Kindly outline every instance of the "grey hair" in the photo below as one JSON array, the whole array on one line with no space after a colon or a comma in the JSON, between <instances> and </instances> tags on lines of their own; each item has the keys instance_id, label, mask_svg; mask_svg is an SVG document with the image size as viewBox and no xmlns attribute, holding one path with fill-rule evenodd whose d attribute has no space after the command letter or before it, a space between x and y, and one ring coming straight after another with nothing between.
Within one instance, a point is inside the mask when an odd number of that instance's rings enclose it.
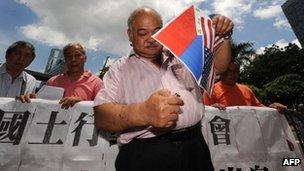
<instances>
[{"instance_id":1,"label":"grey hair","mask_svg":"<svg viewBox=\"0 0 304 171\"><path fill-rule=\"evenodd\" d=\"M84 45L78 42L72 42L74 43L70 43L65 46L64 46L63 50L63 54L64 56L68 48L72 47L79 48L84 55L86 55L86 49Z\"/></svg>"}]
</instances>

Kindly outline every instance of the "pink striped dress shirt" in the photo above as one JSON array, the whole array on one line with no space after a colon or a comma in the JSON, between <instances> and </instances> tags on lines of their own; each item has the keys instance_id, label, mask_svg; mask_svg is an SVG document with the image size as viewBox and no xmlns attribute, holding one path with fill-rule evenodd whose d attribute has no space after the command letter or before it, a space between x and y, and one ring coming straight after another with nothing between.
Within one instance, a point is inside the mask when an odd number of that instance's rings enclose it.
<instances>
[{"instance_id":1,"label":"pink striped dress shirt","mask_svg":"<svg viewBox=\"0 0 304 171\"><path fill-rule=\"evenodd\" d=\"M122 57L111 66L104 78L104 88L100 90L95 99L94 106L97 106L106 103L112 102L122 104L132 104L142 102L148 99L151 94L161 89L167 89L174 93L178 93L184 102L184 106L181 107L182 111L180 115L176 127L173 129L179 129L191 126L197 123L202 119L204 111L203 105L201 102L201 91L190 73L178 59L170 55L169 56L163 53L163 62L161 68L159 69L146 59L137 55L132 51L129 56ZM129 132L119 134L118 142L122 144L128 143L130 141L134 138L147 138L157 136L152 132L150 131L151 127L148 127L140 129L128 130Z\"/></svg>"}]
</instances>

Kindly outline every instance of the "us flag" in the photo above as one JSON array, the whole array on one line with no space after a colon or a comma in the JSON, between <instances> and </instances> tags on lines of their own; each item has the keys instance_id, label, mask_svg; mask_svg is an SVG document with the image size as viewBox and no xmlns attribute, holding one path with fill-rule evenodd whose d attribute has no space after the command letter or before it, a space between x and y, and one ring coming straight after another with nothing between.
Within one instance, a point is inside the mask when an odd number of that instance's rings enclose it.
<instances>
[{"instance_id":1,"label":"us flag","mask_svg":"<svg viewBox=\"0 0 304 171\"><path fill-rule=\"evenodd\" d=\"M215 77L214 64L213 52L216 50L223 41L223 39L221 39L217 36L215 36L215 30L212 25L212 20L207 16L203 14L202 13L201 21L203 34L204 36L204 43L205 41L204 48L204 65L201 79L200 80L199 85L210 95L212 94L213 90Z\"/></svg>"}]
</instances>

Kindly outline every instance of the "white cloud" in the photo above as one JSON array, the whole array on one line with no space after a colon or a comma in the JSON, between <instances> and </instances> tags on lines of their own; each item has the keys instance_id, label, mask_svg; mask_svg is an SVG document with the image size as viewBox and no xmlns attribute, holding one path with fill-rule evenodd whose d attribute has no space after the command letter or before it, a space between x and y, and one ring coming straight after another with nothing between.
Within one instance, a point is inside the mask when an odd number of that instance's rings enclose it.
<instances>
[{"instance_id":1,"label":"white cloud","mask_svg":"<svg viewBox=\"0 0 304 171\"><path fill-rule=\"evenodd\" d=\"M22 33L27 37L32 39L37 40L43 43L53 46L60 46L65 44L70 41L65 35L65 34L59 31L53 30L49 27L45 26L41 26L33 24L32 25L22 26L21 29Z\"/></svg>"},{"instance_id":2,"label":"white cloud","mask_svg":"<svg viewBox=\"0 0 304 171\"><path fill-rule=\"evenodd\" d=\"M280 47L281 48L286 46L284 45L288 45L288 43L285 39L281 39L279 40L275 43L273 43ZM258 54L263 54L265 49L268 48L269 48L274 44L270 44L264 47L260 47L256 52Z\"/></svg>"},{"instance_id":3,"label":"white cloud","mask_svg":"<svg viewBox=\"0 0 304 171\"><path fill-rule=\"evenodd\" d=\"M296 39L291 42L289 42L284 39L281 39L279 40L275 43L273 43L279 47L279 48L283 48L289 45L289 43L293 43L300 47L301 49L301 46L298 40L299 39ZM269 48L274 44L270 44L265 47L261 47L255 52L258 54L263 54L265 49L268 48Z\"/></svg>"},{"instance_id":4,"label":"white cloud","mask_svg":"<svg viewBox=\"0 0 304 171\"><path fill-rule=\"evenodd\" d=\"M291 42L292 43L293 43L300 47L301 48L303 48L300 43L298 39L296 39Z\"/></svg>"},{"instance_id":5,"label":"white cloud","mask_svg":"<svg viewBox=\"0 0 304 171\"><path fill-rule=\"evenodd\" d=\"M255 0L214 0L214 2L212 4L215 13L219 13L229 17L237 24L242 24L245 22L243 21L244 15L249 14L252 10L252 6L255 2Z\"/></svg>"},{"instance_id":6,"label":"white cloud","mask_svg":"<svg viewBox=\"0 0 304 171\"><path fill-rule=\"evenodd\" d=\"M284 16L284 14L281 8L281 5L285 2L282 0L273 0L270 2L266 2L268 1L262 2L257 4L258 8L253 12L253 16L260 19L265 20L270 19L274 19L273 26L280 29L284 28L285 29L289 29L291 28L288 21Z\"/></svg>"},{"instance_id":7,"label":"white cloud","mask_svg":"<svg viewBox=\"0 0 304 171\"><path fill-rule=\"evenodd\" d=\"M281 6L279 5L272 5L268 6L264 8L258 8L258 9L254 11L253 15L258 18L263 19L268 19L278 17L282 12Z\"/></svg>"},{"instance_id":8,"label":"white cloud","mask_svg":"<svg viewBox=\"0 0 304 171\"><path fill-rule=\"evenodd\" d=\"M285 0L273 0L271 1L272 5L281 5L285 2L287 1Z\"/></svg>"},{"instance_id":9,"label":"white cloud","mask_svg":"<svg viewBox=\"0 0 304 171\"><path fill-rule=\"evenodd\" d=\"M20 0L19 2L26 5L28 7L37 15L39 19L37 22L21 27L21 32L28 38L53 46L62 46L67 43L73 41L79 41L86 44L87 48L95 50L99 49L119 55L124 54L130 49L126 32L126 20L132 10L142 5L149 6L156 9L163 17L164 21L167 21L175 15L191 4L196 4L205 0L188 0L184 1L174 0L156 0L152 1L144 0L101 0L92 0L89 2L81 0L52 0L48 1L30 0Z\"/></svg>"},{"instance_id":10,"label":"white cloud","mask_svg":"<svg viewBox=\"0 0 304 171\"><path fill-rule=\"evenodd\" d=\"M287 46L288 46L289 42L288 43L285 39L281 39L275 43L279 48L283 48Z\"/></svg>"},{"instance_id":11,"label":"white cloud","mask_svg":"<svg viewBox=\"0 0 304 171\"><path fill-rule=\"evenodd\" d=\"M5 54L6 50L10 44L8 43L11 43L5 35L2 35L0 32L0 63L4 63L5 61Z\"/></svg>"},{"instance_id":12,"label":"white cloud","mask_svg":"<svg viewBox=\"0 0 304 171\"><path fill-rule=\"evenodd\" d=\"M276 18L274 24L275 27L280 28L285 28L290 29L291 27L287 19Z\"/></svg>"}]
</instances>

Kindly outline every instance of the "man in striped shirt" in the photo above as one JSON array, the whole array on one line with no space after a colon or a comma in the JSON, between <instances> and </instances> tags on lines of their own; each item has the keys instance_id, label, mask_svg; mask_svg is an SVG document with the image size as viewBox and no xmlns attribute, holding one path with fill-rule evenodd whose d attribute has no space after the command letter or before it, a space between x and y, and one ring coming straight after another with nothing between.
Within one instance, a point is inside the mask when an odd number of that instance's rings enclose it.
<instances>
[{"instance_id":1,"label":"man in striped shirt","mask_svg":"<svg viewBox=\"0 0 304 171\"><path fill-rule=\"evenodd\" d=\"M128 20L128 33L129 39L133 48L129 55L121 58L109 69L104 78L104 88L100 90L95 99L94 104L94 108L95 124L97 128L112 132L119 133L118 142L121 146L115 165L117 170L213 170L208 147L205 142L201 132L200 121L204 115L203 107L200 102L201 98L200 89L191 75L179 60L168 53L164 52L163 47L151 37L155 33L163 26L161 16L154 9L143 7L132 12ZM217 71L221 72L225 71L230 61L230 40L222 40L214 52L215 57L215 61L214 65ZM213 18L214 30L216 36L223 37L232 30L233 24L231 20L223 16L218 16Z\"/></svg>"}]
</instances>

